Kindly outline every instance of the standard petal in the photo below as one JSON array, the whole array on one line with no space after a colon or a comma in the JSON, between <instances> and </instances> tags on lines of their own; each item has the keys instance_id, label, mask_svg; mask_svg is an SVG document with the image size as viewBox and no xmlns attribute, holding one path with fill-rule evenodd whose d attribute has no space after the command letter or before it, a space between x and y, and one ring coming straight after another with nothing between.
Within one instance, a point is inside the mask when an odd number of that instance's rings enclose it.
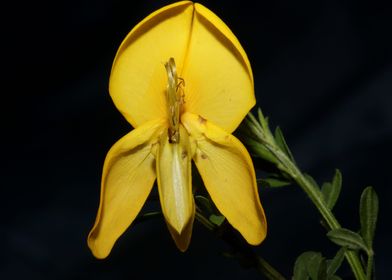
<instances>
[{"instance_id":1,"label":"standard petal","mask_svg":"<svg viewBox=\"0 0 392 280\"><path fill-rule=\"evenodd\" d=\"M190 134L191 139L195 139L197 148L193 158L199 171L208 192L219 210L227 219L233 227L237 229L250 244L257 245L263 241L266 235L267 227L265 215L259 199L254 169L250 156L245 148L238 139L213 124L209 121L199 116L189 113L185 113L182 117L182 122Z\"/></svg>"},{"instance_id":2,"label":"standard petal","mask_svg":"<svg viewBox=\"0 0 392 280\"><path fill-rule=\"evenodd\" d=\"M195 4L195 13L192 28L191 37L186 58L184 62L183 71L179 74L185 81L185 110L199 115L211 121L228 132L232 132L240 123L245 116L255 103L254 89L252 72L249 61L245 52L236 37L230 30L215 14L200 4Z\"/></svg>"},{"instance_id":3,"label":"standard petal","mask_svg":"<svg viewBox=\"0 0 392 280\"><path fill-rule=\"evenodd\" d=\"M166 102L165 98L166 94L167 76L164 63L168 61L170 57L174 58L178 66L178 71L181 71L181 67L186 51L189 39L193 14L193 3L188 1L183 1L166 6L154 12L137 25L127 36L120 46L113 64L110 79L109 91L116 106L119 110L132 125L136 127L149 120L164 117L166 116Z\"/></svg>"},{"instance_id":4,"label":"standard petal","mask_svg":"<svg viewBox=\"0 0 392 280\"><path fill-rule=\"evenodd\" d=\"M162 210L170 231L179 249L183 251L188 247L192 226L190 225L193 221L194 213L194 203L192 191L191 168L191 151L188 136L184 128L180 125L180 139L179 143L170 143L167 133L162 134L157 153L156 167L158 180L158 187Z\"/></svg>"},{"instance_id":5,"label":"standard petal","mask_svg":"<svg viewBox=\"0 0 392 280\"><path fill-rule=\"evenodd\" d=\"M146 200L150 192L156 177L154 161L154 157L151 152L152 147L159 137L158 134L162 131L163 121L158 120L149 122L134 130L122 138L111 148L106 157L103 170L101 189L101 197L100 204L95 224L88 237L88 245L96 258L105 258L110 252L115 242L119 237L129 226L138 214Z\"/></svg>"}]
</instances>

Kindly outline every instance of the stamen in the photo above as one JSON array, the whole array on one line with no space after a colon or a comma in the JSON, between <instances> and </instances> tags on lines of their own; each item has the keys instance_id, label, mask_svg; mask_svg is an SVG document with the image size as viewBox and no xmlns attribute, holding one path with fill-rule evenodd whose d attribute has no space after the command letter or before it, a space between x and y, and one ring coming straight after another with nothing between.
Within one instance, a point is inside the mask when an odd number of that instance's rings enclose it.
<instances>
[{"instance_id":1,"label":"stamen","mask_svg":"<svg viewBox=\"0 0 392 280\"><path fill-rule=\"evenodd\" d=\"M183 79L178 77L177 74L174 58L170 58L168 62L164 64L167 72L168 80L167 90L166 94L167 96L167 100L169 124L168 134L170 143L178 143L180 138L179 127L180 120L181 106L183 103L183 87L185 83Z\"/></svg>"}]
</instances>

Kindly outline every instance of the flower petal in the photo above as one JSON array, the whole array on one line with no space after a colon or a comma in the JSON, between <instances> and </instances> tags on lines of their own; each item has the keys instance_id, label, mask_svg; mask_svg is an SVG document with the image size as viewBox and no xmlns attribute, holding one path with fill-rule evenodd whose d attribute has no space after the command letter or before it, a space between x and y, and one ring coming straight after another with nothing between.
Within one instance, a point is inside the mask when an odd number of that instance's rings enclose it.
<instances>
[{"instance_id":1,"label":"flower petal","mask_svg":"<svg viewBox=\"0 0 392 280\"><path fill-rule=\"evenodd\" d=\"M114 62L112 68L109 88L111 96L116 106L132 126L136 127L149 120L166 117L166 105L165 94L167 82L167 76L164 65L171 56L176 60L177 65L181 66L185 55L189 39L193 14L193 2L183 1L166 6L154 12L133 28L122 43L118 51Z\"/></svg>"},{"instance_id":2,"label":"flower petal","mask_svg":"<svg viewBox=\"0 0 392 280\"><path fill-rule=\"evenodd\" d=\"M191 168L191 151L188 136L184 128L180 125L180 139L179 143L170 143L167 133L162 134L159 147L157 153L157 167L158 187L162 210L170 231L180 250L184 251L188 246L192 227L188 224L193 222L194 212L194 203L192 191Z\"/></svg>"},{"instance_id":3,"label":"flower petal","mask_svg":"<svg viewBox=\"0 0 392 280\"><path fill-rule=\"evenodd\" d=\"M245 148L238 139L201 117L190 113L185 113L182 117L182 122L190 134L191 138L196 141L196 151L193 158L199 171L207 190L218 209L227 219L233 227L237 229L250 244L255 245L259 244L265 239L267 227L264 211L260 203L257 188L254 169L250 156Z\"/></svg>"},{"instance_id":4,"label":"flower petal","mask_svg":"<svg viewBox=\"0 0 392 280\"><path fill-rule=\"evenodd\" d=\"M193 207L192 215L188 222L180 234L168 223L167 224L170 233L177 247L180 251L185 252L188 248L191 240L193 225L195 214L195 208Z\"/></svg>"},{"instance_id":5,"label":"flower petal","mask_svg":"<svg viewBox=\"0 0 392 280\"><path fill-rule=\"evenodd\" d=\"M186 58L184 62L183 71L179 74L185 81L185 110L189 112L197 114L211 121L228 132L232 132L240 123L250 109L254 106L255 102L252 71L246 54L236 37L225 24L212 12L200 4L195 4L195 14L192 27L191 37Z\"/></svg>"},{"instance_id":6,"label":"flower petal","mask_svg":"<svg viewBox=\"0 0 392 280\"><path fill-rule=\"evenodd\" d=\"M115 242L134 220L141 209L150 192L156 177L154 162L155 160L151 152L154 139L156 139L163 126L163 121L159 120L146 123L123 137L111 148L106 157L103 170L101 189L101 197L100 204L95 224L88 237L88 245L96 258L105 258L110 252Z\"/></svg>"}]
</instances>

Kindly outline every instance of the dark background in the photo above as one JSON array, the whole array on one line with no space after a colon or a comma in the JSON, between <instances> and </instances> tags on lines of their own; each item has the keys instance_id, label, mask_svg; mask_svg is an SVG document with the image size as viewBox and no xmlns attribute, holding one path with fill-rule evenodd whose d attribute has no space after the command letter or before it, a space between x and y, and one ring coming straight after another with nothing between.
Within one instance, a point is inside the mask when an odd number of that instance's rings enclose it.
<instances>
[{"instance_id":1,"label":"dark background","mask_svg":"<svg viewBox=\"0 0 392 280\"><path fill-rule=\"evenodd\" d=\"M107 90L111 64L119 44L132 27L151 12L172 1L71 1L17 2L2 5L3 82L1 107L2 137L1 237L0 279L157 279L219 279L259 279L255 270L243 270L235 260L225 259L220 254L229 248L196 222L191 247L184 255L176 249L163 221L156 220L137 225L123 235L107 260L95 260L86 246L86 237L95 217L98 205L101 171L104 158L112 144L131 129L112 103ZM391 279L391 234L390 221L391 201L392 86L392 8L382 1L298 0L279 0L275 1L259 1L257 6L249 1L201 1L223 19L238 37L246 51L253 67L258 105L271 117L272 124L281 126L300 167L321 182L330 178L337 167L343 172L343 192L334 212L343 225L354 230L359 229L358 206L361 190L368 185L374 185L380 197L380 216L375 244L378 279ZM324 237L325 231L319 224L317 211L298 187L262 191L261 198L269 220L269 237L257 251L288 277L297 255L306 250L322 251L327 257L332 257L337 248Z\"/></svg>"}]
</instances>

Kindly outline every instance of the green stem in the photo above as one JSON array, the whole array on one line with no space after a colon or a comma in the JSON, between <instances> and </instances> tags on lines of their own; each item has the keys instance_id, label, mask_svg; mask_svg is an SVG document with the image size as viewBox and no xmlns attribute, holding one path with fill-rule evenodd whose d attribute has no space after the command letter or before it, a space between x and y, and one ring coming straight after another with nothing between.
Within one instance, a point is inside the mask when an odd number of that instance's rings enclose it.
<instances>
[{"instance_id":1,"label":"green stem","mask_svg":"<svg viewBox=\"0 0 392 280\"><path fill-rule=\"evenodd\" d=\"M260 257L257 257L257 262L258 262L257 266L261 273L266 276L269 280L285 280L285 278L274 268L264 259Z\"/></svg>"},{"instance_id":2,"label":"green stem","mask_svg":"<svg viewBox=\"0 0 392 280\"><path fill-rule=\"evenodd\" d=\"M197 220L202 224L208 229L211 231L214 231L215 229L215 225L209 221L206 217L203 216L200 212L196 211L195 216L196 220Z\"/></svg>"},{"instance_id":3,"label":"green stem","mask_svg":"<svg viewBox=\"0 0 392 280\"><path fill-rule=\"evenodd\" d=\"M340 224L336 219L331 211L326 204L322 196L322 193L317 189L310 183L299 169L288 157L280 148L275 145L272 145L268 143L264 143L264 145L270 152L274 154L280 163L278 167L290 175L295 182L302 188L309 197L313 203L317 208L322 216L329 225L331 229L337 229L341 228ZM357 280L367 280L365 275L359 259L357 255L354 251L346 251L345 255L347 260L350 265L353 272Z\"/></svg>"},{"instance_id":4,"label":"green stem","mask_svg":"<svg viewBox=\"0 0 392 280\"><path fill-rule=\"evenodd\" d=\"M299 169L278 147L267 144L266 143L266 147L274 154L281 164L285 172L289 174L292 178L305 192L309 197L313 203L317 208L324 219L327 222L331 229L337 229L341 228L340 224L336 219L331 211L326 204L322 196L322 193L317 189L310 183ZM346 251L345 255L352 269L356 279L363 280L367 279L364 272L359 259L355 252L351 251Z\"/></svg>"},{"instance_id":5,"label":"green stem","mask_svg":"<svg viewBox=\"0 0 392 280\"><path fill-rule=\"evenodd\" d=\"M260 109L259 110L259 123L253 115L254 114L248 113L248 126L254 134L260 143L261 147L259 151L256 146L256 152L262 157L261 149L265 148L273 154L277 160L276 163L278 168L289 175L303 190L309 197L331 229L337 229L342 228L327 205L320 190L314 187L312 183L307 179L296 165L283 151L276 143L273 136L268 127L268 123L264 118ZM353 251L346 251L345 256L357 280L366 280L366 276L357 254Z\"/></svg>"},{"instance_id":6,"label":"green stem","mask_svg":"<svg viewBox=\"0 0 392 280\"><path fill-rule=\"evenodd\" d=\"M300 173L296 181L307 194L312 201L318 209L320 213L332 230L341 228L341 226L325 203L321 193L319 190L315 189L303 175L304 174ZM360 280L365 280L366 278L362 266L356 252L347 250L345 253L346 258L349 263L356 278Z\"/></svg>"},{"instance_id":7,"label":"green stem","mask_svg":"<svg viewBox=\"0 0 392 280\"><path fill-rule=\"evenodd\" d=\"M367 279L370 280L372 279L372 273L374 257L374 252L373 254L372 250L368 256L367 263L367 269L366 271Z\"/></svg>"}]
</instances>

